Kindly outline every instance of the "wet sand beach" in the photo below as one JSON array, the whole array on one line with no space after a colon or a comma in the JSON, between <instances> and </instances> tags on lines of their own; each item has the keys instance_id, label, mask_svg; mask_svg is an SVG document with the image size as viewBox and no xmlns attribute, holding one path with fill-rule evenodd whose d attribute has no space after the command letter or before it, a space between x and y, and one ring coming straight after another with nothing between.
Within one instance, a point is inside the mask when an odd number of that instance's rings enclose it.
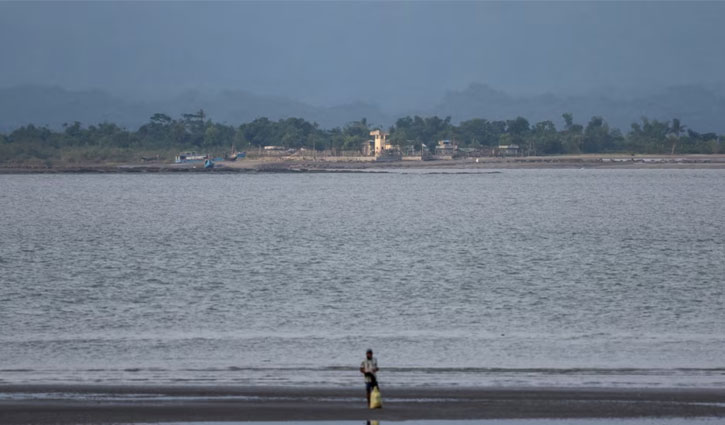
<instances>
[{"instance_id":1,"label":"wet sand beach","mask_svg":"<svg viewBox=\"0 0 725 425\"><path fill-rule=\"evenodd\" d=\"M585 389L541 388L383 388L384 409L371 411L365 407L363 390L358 388L248 387L225 387L83 386L15 385L0 387L0 424L78 424L162 422L177 421L259 421L390 420L556 418L721 417L725 417L725 389Z\"/></svg>"}]
</instances>

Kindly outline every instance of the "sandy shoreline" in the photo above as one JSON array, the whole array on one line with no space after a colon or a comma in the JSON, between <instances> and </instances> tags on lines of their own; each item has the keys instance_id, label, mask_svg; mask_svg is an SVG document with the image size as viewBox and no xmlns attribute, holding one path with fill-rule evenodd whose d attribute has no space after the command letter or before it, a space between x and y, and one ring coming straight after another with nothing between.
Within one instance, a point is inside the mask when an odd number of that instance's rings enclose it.
<instances>
[{"instance_id":1,"label":"sandy shoreline","mask_svg":"<svg viewBox=\"0 0 725 425\"><path fill-rule=\"evenodd\" d=\"M328 172L386 172L403 169L440 170L475 170L588 168L613 169L725 169L725 155L640 155L636 156L616 155L599 156L591 155L580 155L504 158L479 158L478 162L472 158L452 160L422 161L401 161L383 162L342 160L338 158L293 160L279 159L249 159L232 162L222 161L215 168L206 169L200 164L177 164L158 162L123 164L116 163L67 165L53 168L33 168L8 165L0 166L0 174L87 173L184 173L192 172L211 173L231 173Z\"/></svg>"},{"instance_id":2,"label":"sandy shoreline","mask_svg":"<svg viewBox=\"0 0 725 425\"><path fill-rule=\"evenodd\" d=\"M0 424L63 424L163 422L168 421L229 421L366 420L371 419L392 420L541 418L625 418L648 417L725 417L725 389L613 389L526 388L383 388L384 409L372 411L365 408L363 388L239 387L216 387L40 385L0 385Z\"/></svg>"}]
</instances>

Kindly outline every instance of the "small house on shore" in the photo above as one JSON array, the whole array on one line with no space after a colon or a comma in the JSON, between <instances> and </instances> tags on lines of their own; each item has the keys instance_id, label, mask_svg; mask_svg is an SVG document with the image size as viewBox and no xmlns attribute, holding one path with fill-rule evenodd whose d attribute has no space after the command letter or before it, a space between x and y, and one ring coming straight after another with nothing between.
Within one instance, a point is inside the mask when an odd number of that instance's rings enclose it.
<instances>
[{"instance_id":1,"label":"small house on shore","mask_svg":"<svg viewBox=\"0 0 725 425\"><path fill-rule=\"evenodd\" d=\"M283 146L268 145L263 147L263 155L268 156L282 156L288 154L288 149Z\"/></svg>"},{"instance_id":2,"label":"small house on shore","mask_svg":"<svg viewBox=\"0 0 725 425\"><path fill-rule=\"evenodd\" d=\"M453 156L457 153L458 147L455 142L448 139L443 140L439 140L435 148L435 154L438 156Z\"/></svg>"},{"instance_id":3,"label":"small house on shore","mask_svg":"<svg viewBox=\"0 0 725 425\"><path fill-rule=\"evenodd\" d=\"M365 156L374 156L375 149L375 145L374 140L370 139L362 143L361 150L362 155Z\"/></svg>"},{"instance_id":4,"label":"small house on shore","mask_svg":"<svg viewBox=\"0 0 725 425\"><path fill-rule=\"evenodd\" d=\"M512 144L508 145L500 145L493 150L494 156L508 157L511 156L518 156L522 153L520 147L516 144Z\"/></svg>"}]
</instances>

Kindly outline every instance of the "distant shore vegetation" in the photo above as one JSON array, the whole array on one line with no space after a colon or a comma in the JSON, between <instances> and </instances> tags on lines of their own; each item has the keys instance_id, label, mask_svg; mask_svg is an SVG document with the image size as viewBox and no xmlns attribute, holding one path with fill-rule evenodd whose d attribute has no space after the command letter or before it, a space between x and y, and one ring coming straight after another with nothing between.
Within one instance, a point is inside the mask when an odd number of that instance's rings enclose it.
<instances>
[{"instance_id":1,"label":"distant shore vegetation","mask_svg":"<svg viewBox=\"0 0 725 425\"><path fill-rule=\"evenodd\" d=\"M57 130L31 124L19 128L8 134L0 134L0 161L4 166L49 167L58 165L151 160L170 161L179 151L192 150L221 156L232 148L253 151L264 146L279 146L289 149L306 149L326 152L331 155L355 155L370 138L369 131L379 128L362 119L337 128L322 129L315 123L299 118L288 118L275 121L263 117L237 126L214 122L202 110L176 118L160 113L153 114L147 123L132 131L108 122L86 126L78 122L69 123ZM644 118L632 124L627 133L609 126L602 117L594 116L585 124L576 123L572 114L564 113L564 128L557 128L551 120L533 123L522 117L506 120L471 119L453 125L451 118L408 116L399 119L388 129L390 142L405 152L420 152L422 144L432 151L439 140L452 140L461 148L486 150L504 145L517 145L524 156L625 153L630 154L710 154L725 153L725 136L712 133L700 133L676 119L665 121Z\"/></svg>"}]
</instances>

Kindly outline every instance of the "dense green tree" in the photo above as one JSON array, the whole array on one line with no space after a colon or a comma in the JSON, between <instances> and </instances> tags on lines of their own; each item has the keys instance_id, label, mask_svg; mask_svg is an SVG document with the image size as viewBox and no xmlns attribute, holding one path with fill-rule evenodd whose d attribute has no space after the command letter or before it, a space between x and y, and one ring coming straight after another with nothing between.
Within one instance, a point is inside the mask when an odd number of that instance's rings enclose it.
<instances>
[{"instance_id":1,"label":"dense green tree","mask_svg":"<svg viewBox=\"0 0 725 425\"><path fill-rule=\"evenodd\" d=\"M91 144L104 147L128 147L135 143L136 144L143 146L145 139L139 138L137 135L133 136L127 131L119 127L113 123L102 123L97 126L90 126L86 131L88 139L91 140Z\"/></svg>"},{"instance_id":2,"label":"dense green tree","mask_svg":"<svg viewBox=\"0 0 725 425\"><path fill-rule=\"evenodd\" d=\"M574 123L573 113L565 113L561 116L565 119L565 129L562 133L562 141L564 149L564 152L571 154L577 154L582 152L583 128L581 125Z\"/></svg>"},{"instance_id":3,"label":"dense green tree","mask_svg":"<svg viewBox=\"0 0 725 425\"><path fill-rule=\"evenodd\" d=\"M363 119L346 124L342 130L338 129L334 129L330 132L331 142L334 148L338 150L353 151L359 150L365 141L370 140L370 130L371 130L366 118L361 118Z\"/></svg>"},{"instance_id":4,"label":"dense green tree","mask_svg":"<svg viewBox=\"0 0 725 425\"><path fill-rule=\"evenodd\" d=\"M574 125L573 118L573 114L571 113L563 113L562 116L565 122L565 129L568 131L572 129Z\"/></svg>"},{"instance_id":5,"label":"dense green tree","mask_svg":"<svg viewBox=\"0 0 725 425\"><path fill-rule=\"evenodd\" d=\"M265 117L255 119L255 120L249 123L241 125L239 128L239 132L243 135L243 138L248 141L250 145L256 147L274 144L269 142L276 139L274 123Z\"/></svg>"},{"instance_id":6,"label":"dense green tree","mask_svg":"<svg viewBox=\"0 0 725 425\"><path fill-rule=\"evenodd\" d=\"M45 142L58 137L46 127L37 127L31 124L15 129L9 136L8 140L13 143L30 143Z\"/></svg>"},{"instance_id":7,"label":"dense green tree","mask_svg":"<svg viewBox=\"0 0 725 425\"><path fill-rule=\"evenodd\" d=\"M530 124L524 117L518 117L515 119L506 121L506 140L504 144L508 145L513 144L518 145L528 156L533 150L533 144L534 140L530 134Z\"/></svg>"},{"instance_id":8,"label":"dense green tree","mask_svg":"<svg viewBox=\"0 0 725 425\"><path fill-rule=\"evenodd\" d=\"M411 117L408 116L397 120L395 125L391 130L390 140L392 144L396 145L404 149L412 145L418 148L421 144L425 144L430 150L434 150L438 140L451 139L454 135L454 128L451 122L451 117L441 118L436 116L424 118L419 116Z\"/></svg>"},{"instance_id":9,"label":"dense green tree","mask_svg":"<svg viewBox=\"0 0 725 425\"><path fill-rule=\"evenodd\" d=\"M674 155L677 144L679 142L681 134L686 130L686 126L682 125L679 119L675 118L672 121L670 128L669 136L672 141L672 146L670 154Z\"/></svg>"},{"instance_id":10,"label":"dense green tree","mask_svg":"<svg viewBox=\"0 0 725 425\"><path fill-rule=\"evenodd\" d=\"M168 126L173 123L173 119L169 116L165 114L161 113L155 113L150 119L151 124L157 125L163 127Z\"/></svg>"},{"instance_id":11,"label":"dense green tree","mask_svg":"<svg viewBox=\"0 0 725 425\"><path fill-rule=\"evenodd\" d=\"M656 120L651 121L643 116L640 123L633 123L628 136L629 140L628 146L632 152L649 153L662 153L666 152L667 140L667 136L671 130L668 122L663 122Z\"/></svg>"},{"instance_id":12,"label":"dense green tree","mask_svg":"<svg viewBox=\"0 0 725 425\"><path fill-rule=\"evenodd\" d=\"M562 137L557 130L553 122L548 120L536 123L532 129L532 137L534 141L533 146L534 146L533 153L534 155L541 154L545 155L560 154L565 153L562 141Z\"/></svg>"},{"instance_id":13,"label":"dense green tree","mask_svg":"<svg viewBox=\"0 0 725 425\"><path fill-rule=\"evenodd\" d=\"M583 134L581 147L584 153L592 153L609 152L613 150L614 144L614 138L610 131L609 127L602 117L594 116L590 120L585 129Z\"/></svg>"},{"instance_id":14,"label":"dense green tree","mask_svg":"<svg viewBox=\"0 0 725 425\"><path fill-rule=\"evenodd\" d=\"M202 109L195 113L188 113L182 114L182 121L183 127L188 136L186 138L192 145L201 146L204 142L204 138L207 126L210 125L210 122L205 121L206 115Z\"/></svg>"},{"instance_id":15,"label":"dense green tree","mask_svg":"<svg viewBox=\"0 0 725 425\"><path fill-rule=\"evenodd\" d=\"M499 121L489 121L485 119L472 119L460 123L454 130L454 138L463 146L476 148L485 146L492 147L497 145L501 135L505 132L506 128L505 122Z\"/></svg>"}]
</instances>

